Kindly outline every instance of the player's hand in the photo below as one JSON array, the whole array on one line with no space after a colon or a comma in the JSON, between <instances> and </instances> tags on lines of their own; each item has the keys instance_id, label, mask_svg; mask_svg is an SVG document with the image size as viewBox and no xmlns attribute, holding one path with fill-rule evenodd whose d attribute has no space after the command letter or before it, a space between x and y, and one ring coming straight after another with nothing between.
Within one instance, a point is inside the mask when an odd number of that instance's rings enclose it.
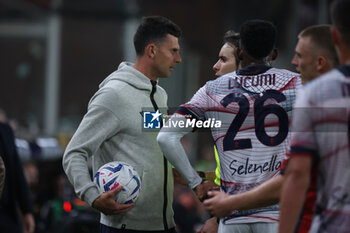
<instances>
[{"instance_id":1,"label":"player's hand","mask_svg":"<svg viewBox=\"0 0 350 233\"><path fill-rule=\"evenodd\" d=\"M213 190L219 190L219 186L214 183L214 182L209 181L205 181L198 185L193 189L200 201L202 201L209 197L207 195L208 191Z\"/></svg>"},{"instance_id":2,"label":"player's hand","mask_svg":"<svg viewBox=\"0 0 350 233\"><path fill-rule=\"evenodd\" d=\"M206 209L213 215L220 218L230 215L232 211L230 208L230 204L229 206L226 202L230 196L223 192L217 191L209 191L208 194L209 199L205 200L203 203Z\"/></svg>"},{"instance_id":3,"label":"player's hand","mask_svg":"<svg viewBox=\"0 0 350 233\"><path fill-rule=\"evenodd\" d=\"M218 227L217 218L215 217L211 217L213 218L208 219L197 233L217 233L218 231Z\"/></svg>"},{"instance_id":4,"label":"player's hand","mask_svg":"<svg viewBox=\"0 0 350 233\"><path fill-rule=\"evenodd\" d=\"M172 172L173 172L174 182L178 184L188 185L188 183L178 171L174 168L173 167Z\"/></svg>"},{"instance_id":5,"label":"player's hand","mask_svg":"<svg viewBox=\"0 0 350 233\"><path fill-rule=\"evenodd\" d=\"M123 187L121 186L120 186L115 189L104 193L99 197L92 203L92 207L98 210L106 215L114 215L126 212L130 210L133 207L134 203L128 204L121 204L116 202L115 200L115 196L121 191Z\"/></svg>"}]
</instances>

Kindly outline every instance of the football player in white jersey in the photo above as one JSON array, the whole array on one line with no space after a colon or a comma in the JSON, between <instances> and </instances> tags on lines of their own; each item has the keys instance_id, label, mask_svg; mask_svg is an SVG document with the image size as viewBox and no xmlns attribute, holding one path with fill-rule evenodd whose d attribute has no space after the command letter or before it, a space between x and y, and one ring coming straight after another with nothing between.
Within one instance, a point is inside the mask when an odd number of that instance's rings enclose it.
<instances>
[{"instance_id":1,"label":"football player in white jersey","mask_svg":"<svg viewBox=\"0 0 350 233\"><path fill-rule=\"evenodd\" d=\"M224 43L220 50L217 62L213 65L213 69L215 72L215 76L219 77L226 74L234 71L237 69L241 68L240 64L240 60L238 58L236 51L239 45L239 40L240 38L239 33L234 32L233 30L228 30L224 35L223 41ZM212 217L206 221L201 228L197 233L217 233L218 229L218 220L216 217ZM218 154L215 145L214 148L214 153L217 166L215 170L215 184L220 185L220 162ZM275 60L278 56L278 52L276 48L274 48L269 57L271 61Z\"/></svg>"},{"instance_id":2,"label":"football player in white jersey","mask_svg":"<svg viewBox=\"0 0 350 233\"><path fill-rule=\"evenodd\" d=\"M286 70L271 68L269 56L275 45L276 30L273 24L267 21L259 20L250 20L243 24L240 31L241 40L237 53L243 68L206 83L194 96L189 102L181 106L162 129L158 136L158 141L166 157L184 177L201 199L206 195L205 185L189 163L188 158L180 142L181 137L192 131L192 127L180 127L191 122L198 128L206 124L212 126L211 132L219 153L221 170L221 189L229 194L241 193L249 190L277 175L285 155L288 140L289 116L294 102L296 91L302 84L298 74ZM276 232L278 225L278 205L273 205L265 208L245 211L237 211L220 221L219 232ZM182 122L175 125L174 122Z\"/></svg>"},{"instance_id":3,"label":"football player in white jersey","mask_svg":"<svg viewBox=\"0 0 350 233\"><path fill-rule=\"evenodd\" d=\"M299 35L294 57L292 63L300 73L303 83L314 79L324 73L339 65L339 60L335 50L335 48L331 38L331 25L316 25L305 28ZM223 217L235 210L257 208L278 203L280 196L281 188L284 180L284 176L278 176L247 192L236 195L228 195L222 192L210 192L209 194L212 198L204 201L204 204L209 211L214 215L218 217ZM312 208L307 208L300 217L298 233L305 233L309 231L311 224L311 220L313 213ZM314 186L310 186L308 191L307 198L308 206L313 206L315 194Z\"/></svg>"},{"instance_id":4,"label":"football player in white jersey","mask_svg":"<svg viewBox=\"0 0 350 233\"><path fill-rule=\"evenodd\" d=\"M308 187L312 169L317 168L317 196L314 214L310 232L334 233L332 232L342 233L349 232L350 226L350 150L349 146L350 134L350 16L350 0L337 0L332 3L331 16L333 24L332 32L332 38L338 53L341 65L307 84L297 98L292 123L293 130L291 140L291 152L288 166L286 170L285 181L282 191L281 202L281 219L279 233L292 233L297 226L297 219L302 210L306 191Z\"/></svg>"}]
</instances>

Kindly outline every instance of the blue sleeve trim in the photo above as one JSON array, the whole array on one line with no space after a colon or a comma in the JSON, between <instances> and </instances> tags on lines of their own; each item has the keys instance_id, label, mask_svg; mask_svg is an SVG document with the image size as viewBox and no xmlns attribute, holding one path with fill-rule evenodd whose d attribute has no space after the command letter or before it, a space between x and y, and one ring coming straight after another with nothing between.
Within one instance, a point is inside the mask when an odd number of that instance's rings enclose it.
<instances>
[{"instance_id":1,"label":"blue sleeve trim","mask_svg":"<svg viewBox=\"0 0 350 233\"><path fill-rule=\"evenodd\" d=\"M293 154L308 154L312 155L312 168L317 164L320 158L318 151L314 149L298 146L294 147L291 147L290 153Z\"/></svg>"},{"instance_id":2,"label":"blue sleeve trim","mask_svg":"<svg viewBox=\"0 0 350 233\"><path fill-rule=\"evenodd\" d=\"M291 147L290 153L294 154L295 153L311 154L313 156L318 156L317 150L305 147L299 146L294 146L296 147Z\"/></svg>"},{"instance_id":3,"label":"blue sleeve trim","mask_svg":"<svg viewBox=\"0 0 350 233\"><path fill-rule=\"evenodd\" d=\"M176 111L176 112L186 116L190 116L192 120L192 118L195 118L197 120L199 120L199 117L191 111L188 109L184 107L179 107Z\"/></svg>"}]
</instances>

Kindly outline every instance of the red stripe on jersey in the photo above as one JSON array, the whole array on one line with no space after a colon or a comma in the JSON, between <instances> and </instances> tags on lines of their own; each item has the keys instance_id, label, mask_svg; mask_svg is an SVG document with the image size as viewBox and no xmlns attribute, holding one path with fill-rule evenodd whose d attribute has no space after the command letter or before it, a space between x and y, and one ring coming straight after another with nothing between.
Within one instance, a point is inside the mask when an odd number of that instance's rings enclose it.
<instances>
[{"instance_id":1,"label":"red stripe on jersey","mask_svg":"<svg viewBox=\"0 0 350 233\"><path fill-rule=\"evenodd\" d=\"M305 148L305 149L306 152L310 150L307 148L312 148L314 147L314 143L312 142L305 141L301 140L299 142L298 138L293 137L290 143L290 147L292 148L293 147Z\"/></svg>"},{"instance_id":2,"label":"red stripe on jersey","mask_svg":"<svg viewBox=\"0 0 350 233\"><path fill-rule=\"evenodd\" d=\"M232 114L236 114L240 111L237 109L237 112L233 112L230 108L230 110L226 110L226 108L210 108L205 111L207 112L222 112Z\"/></svg>"},{"instance_id":3,"label":"red stripe on jersey","mask_svg":"<svg viewBox=\"0 0 350 233\"><path fill-rule=\"evenodd\" d=\"M243 183L233 182L227 181L220 179L221 184L232 185L249 185L251 184ZM259 185L259 183L254 183L255 186Z\"/></svg>"},{"instance_id":4,"label":"red stripe on jersey","mask_svg":"<svg viewBox=\"0 0 350 233\"><path fill-rule=\"evenodd\" d=\"M281 220L273 218L265 216L250 215L248 216L243 216L246 217L251 217L256 218L267 219L279 222Z\"/></svg>"},{"instance_id":5,"label":"red stripe on jersey","mask_svg":"<svg viewBox=\"0 0 350 233\"><path fill-rule=\"evenodd\" d=\"M322 119L322 120L316 121L313 123L313 127L314 126L325 124L338 123L344 124L347 124L347 122L344 118L343 120L344 117L340 117L343 119L339 119L339 115L337 119L333 118ZM333 116L336 117L338 116Z\"/></svg>"},{"instance_id":6,"label":"red stripe on jersey","mask_svg":"<svg viewBox=\"0 0 350 233\"><path fill-rule=\"evenodd\" d=\"M308 189L303 207L303 210L299 218L299 221L297 227L297 233L308 233L311 227L312 221L315 211L315 206L317 198L317 186L318 168L317 164L315 164L311 172L310 184Z\"/></svg>"},{"instance_id":7,"label":"red stripe on jersey","mask_svg":"<svg viewBox=\"0 0 350 233\"><path fill-rule=\"evenodd\" d=\"M284 159L280 168L281 175L282 174L286 173L285 172L285 168L286 169L288 163L288 159ZM288 154L287 156L289 156Z\"/></svg>"},{"instance_id":8,"label":"red stripe on jersey","mask_svg":"<svg viewBox=\"0 0 350 233\"><path fill-rule=\"evenodd\" d=\"M210 92L209 94L207 90L206 93L210 99L218 105L221 105L219 101L215 99L211 94L210 96Z\"/></svg>"},{"instance_id":9,"label":"red stripe on jersey","mask_svg":"<svg viewBox=\"0 0 350 233\"><path fill-rule=\"evenodd\" d=\"M284 90L295 89L296 85L297 87L297 81L298 83L299 76L296 76L292 78L284 87L279 90L279 92L283 92Z\"/></svg>"}]
</instances>

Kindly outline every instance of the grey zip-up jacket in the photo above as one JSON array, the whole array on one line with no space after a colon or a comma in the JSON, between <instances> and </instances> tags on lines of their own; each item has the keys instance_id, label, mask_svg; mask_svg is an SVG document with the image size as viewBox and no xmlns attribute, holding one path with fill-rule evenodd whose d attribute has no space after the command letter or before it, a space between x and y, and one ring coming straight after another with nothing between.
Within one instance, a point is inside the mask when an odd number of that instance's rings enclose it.
<instances>
[{"instance_id":1,"label":"grey zip-up jacket","mask_svg":"<svg viewBox=\"0 0 350 233\"><path fill-rule=\"evenodd\" d=\"M134 167L141 177L141 192L133 208L126 213L108 216L101 213L101 223L115 228L149 231L161 230L174 227L172 204L173 198L173 180L171 166L164 158L156 140L158 132L142 130L143 119L142 114L143 108L154 109L150 97L152 86L150 79L135 69L132 63L123 62L119 65L118 70L109 75L100 85L98 90L90 100L87 112L67 147L63 157L63 167L78 196L90 205L101 195L98 188L92 180L88 170L88 160L91 156L93 160L93 173L95 174L99 167L111 161L123 161ZM164 89L157 85L157 89L154 95L154 100L160 109L167 109L167 95Z\"/></svg>"}]
</instances>

